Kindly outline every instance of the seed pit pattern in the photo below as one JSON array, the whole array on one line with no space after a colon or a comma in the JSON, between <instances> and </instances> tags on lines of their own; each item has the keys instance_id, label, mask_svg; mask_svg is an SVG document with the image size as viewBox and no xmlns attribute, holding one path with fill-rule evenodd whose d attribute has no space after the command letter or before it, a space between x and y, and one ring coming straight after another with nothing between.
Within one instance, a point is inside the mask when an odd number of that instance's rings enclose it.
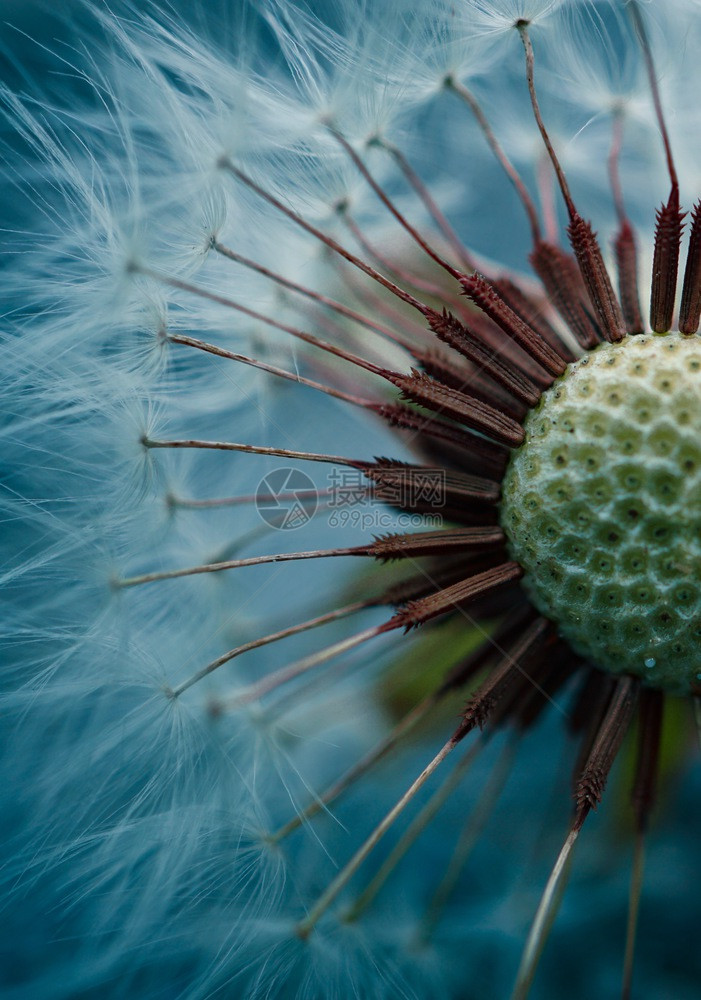
<instances>
[{"instance_id":1,"label":"seed pit pattern","mask_svg":"<svg viewBox=\"0 0 701 1000\"><path fill-rule=\"evenodd\" d=\"M699 680L701 669L701 452L701 345L698 339L674 332L662 335L628 336L618 343L605 343L568 367L525 420L525 442L513 452L502 487L501 520L512 555L525 569L524 584L537 608L554 622L575 651L606 671L642 676L649 685L683 693Z\"/></svg>"}]
</instances>

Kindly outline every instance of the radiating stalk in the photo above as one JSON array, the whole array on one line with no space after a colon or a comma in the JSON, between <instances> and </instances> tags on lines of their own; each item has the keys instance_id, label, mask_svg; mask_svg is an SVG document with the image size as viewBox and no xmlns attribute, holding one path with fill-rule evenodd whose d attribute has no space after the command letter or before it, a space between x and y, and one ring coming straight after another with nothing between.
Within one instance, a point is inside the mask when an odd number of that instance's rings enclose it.
<instances>
[{"instance_id":1,"label":"radiating stalk","mask_svg":"<svg viewBox=\"0 0 701 1000\"><path fill-rule=\"evenodd\" d=\"M444 909L456 886L467 861L474 847L478 842L489 819L511 771L517 747L517 739L515 733L505 744L493 769L461 834L448 866L431 899L417 934L418 943L424 944L430 939Z\"/></svg>"},{"instance_id":2,"label":"radiating stalk","mask_svg":"<svg viewBox=\"0 0 701 1000\"><path fill-rule=\"evenodd\" d=\"M296 931L298 936L303 939L307 938L318 922L332 905L363 862L402 812L457 744L457 740L454 735L441 749L375 828L346 865L333 880L319 898L307 915L297 926Z\"/></svg>"},{"instance_id":3,"label":"radiating stalk","mask_svg":"<svg viewBox=\"0 0 701 1000\"><path fill-rule=\"evenodd\" d=\"M347 617L369 606L367 601L360 601L331 611L317 617L264 636L240 645L228 651L206 665L170 691L171 697L178 697L186 690L217 669L242 654L288 637L308 631L321 625Z\"/></svg>"},{"instance_id":4,"label":"radiating stalk","mask_svg":"<svg viewBox=\"0 0 701 1000\"><path fill-rule=\"evenodd\" d=\"M418 725L435 705L437 700L432 692L412 709L390 730L388 734L333 784L303 810L297 813L284 825L266 837L269 842L277 843L283 840L308 820L312 818L338 797L389 753L395 745Z\"/></svg>"},{"instance_id":5,"label":"radiating stalk","mask_svg":"<svg viewBox=\"0 0 701 1000\"><path fill-rule=\"evenodd\" d=\"M464 778L471 765L484 747L493 730L489 730L469 748L463 758L407 827L389 854L368 884L345 913L343 919L347 922L355 921L372 903L392 873L418 838L431 823L439 811Z\"/></svg>"},{"instance_id":6,"label":"radiating stalk","mask_svg":"<svg viewBox=\"0 0 701 1000\"><path fill-rule=\"evenodd\" d=\"M535 976L536 969L563 896L570 870L572 852L580 830L580 826L574 826L570 831L560 852L547 883L530 930L522 956L513 991L510 1000L526 1000Z\"/></svg>"},{"instance_id":7,"label":"radiating stalk","mask_svg":"<svg viewBox=\"0 0 701 1000\"><path fill-rule=\"evenodd\" d=\"M636 940L645 864L645 830L639 830L635 838L630 890L623 973L623 980L621 1000L631 1000L631 995Z\"/></svg>"},{"instance_id":8,"label":"radiating stalk","mask_svg":"<svg viewBox=\"0 0 701 1000\"><path fill-rule=\"evenodd\" d=\"M364 630L284 667L268 675L257 682L248 686L234 695L216 700L216 707L220 711L237 709L261 698L282 685L288 683L312 669L365 642L382 634L388 630L387 623Z\"/></svg>"}]
</instances>

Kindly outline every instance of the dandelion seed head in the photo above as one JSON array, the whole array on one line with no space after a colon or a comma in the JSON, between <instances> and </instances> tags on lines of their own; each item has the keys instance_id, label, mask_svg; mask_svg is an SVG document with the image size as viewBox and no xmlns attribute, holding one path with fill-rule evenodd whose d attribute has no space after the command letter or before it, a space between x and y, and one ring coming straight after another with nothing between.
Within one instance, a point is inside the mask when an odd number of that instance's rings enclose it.
<instances>
[{"instance_id":1,"label":"dandelion seed head","mask_svg":"<svg viewBox=\"0 0 701 1000\"><path fill-rule=\"evenodd\" d=\"M701 363L694 339L672 336L630 338L618 345L607 345L573 365L528 417L526 442L516 454L505 479L502 520L517 558L527 571L526 583L538 607L558 624L573 647L605 669L642 675L648 683L684 692L696 682L697 578L695 547L697 445L687 429L697 424L698 391L694 373Z\"/></svg>"}]
</instances>

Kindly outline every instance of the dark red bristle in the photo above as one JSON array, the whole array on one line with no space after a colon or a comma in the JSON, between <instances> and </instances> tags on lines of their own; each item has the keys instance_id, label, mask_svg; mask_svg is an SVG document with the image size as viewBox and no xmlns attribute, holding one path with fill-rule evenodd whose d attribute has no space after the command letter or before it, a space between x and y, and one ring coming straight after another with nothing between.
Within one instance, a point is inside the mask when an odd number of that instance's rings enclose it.
<instances>
[{"instance_id":1,"label":"dark red bristle","mask_svg":"<svg viewBox=\"0 0 701 1000\"><path fill-rule=\"evenodd\" d=\"M462 728L465 734L476 726L483 727L493 710L500 700L508 695L509 690L514 684L518 685L522 678L529 679L531 669L536 661L541 657L547 645L548 635L553 633L553 626L545 619L539 616L503 654L486 679L468 702L463 714Z\"/></svg>"},{"instance_id":2,"label":"dark red bristle","mask_svg":"<svg viewBox=\"0 0 701 1000\"><path fill-rule=\"evenodd\" d=\"M423 570L407 578L392 583L377 596L374 602L376 606L387 605L392 606L398 609L412 601L418 600L432 593L438 588L447 587L465 578L465 564L463 554L453 558L444 558L433 563L429 573ZM493 563L482 568L489 568Z\"/></svg>"},{"instance_id":3,"label":"dark red bristle","mask_svg":"<svg viewBox=\"0 0 701 1000\"><path fill-rule=\"evenodd\" d=\"M664 697L662 692L646 687L641 693L638 721L638 744L635 776L632 792L632 802L638 831L645 831L655 799L664 705Z\"/></svg>"},{"instance_id":4,"label":"dark red bristle","mask_svg":"<svg viewBox=\"0 0 701 1000\"><path fill-rule=\"evenodd\" d=\"M432 311L427 317L430 328L439 339L476 366L517 399L531 407L537 403L540 397L540 391L528 377L506 364L467 327L448 311L444 309L442 313Z\"/></svg>"},{"instance_id":5,"label":"dark red bristle","mask_svg":"<svg viewBox=\"0 0 701 1000\"><path fill-rule=\"evenodd\" d=\"M680 210L678 185L673 184L668 202L659 209L656 216L656 227L652 277L652 286L650 306L650 324L653 330L658 333L666 332L672 328L676 293L680 246L684 215Z\"/></svg>"},{"instance_id":6,"label":"dark red bristle","mask_svg":"<svg viewBox=\"0 0 701 1000\"><path fill-rule=\"evenodd\" d=\"M375 499L401 510L414 514L439 515L442 519L466 525L481 526L495 525L497 520L496 499L498 495L498 486L490 481L465 473L410 465L383 459L373 463L360 463L356 465L373 484L373 495Z\"/></svg>"},{"instance_id":7,"label":"dark red bristle","mask_svg":"<svg viewBox=\"0 0 701 1000\"><path fill-rule=\"evenodd\" d=\"M573 794L580 774L590 753L600 725L609 704L614 684L614 678L597 670L590 670L584 674L584 682L578 692L568 718L568 729L572 734L581 737L578 754L574 764L572 776L573 786Z\"/></svg>"},{"instance_id":8,"label":"dark red bristle","mask_svg":"<svg viewBox=\"0 0 701 1000\"><path fill-rule=\"evenodd\" d=\"M565 321L582 348L589 350L602 340L601 335L586 306L587 293L575 259L569 254L553 244L542 241L536 244L529 258L531 264L541 280L552 303Z\"/></svg>"},{"instance_id":9,"label":"dark red bristle","mask_svg":"<svg viewBox=\"0 0 701 1000\"><path fill-rule=\"evenodd\" d=\"M598 242L590 224L575 212L571 217L567 232L601 330L608 341L617 342L625 336L626 330L622 312L606 269Z\"/></svg>"},{"instance_id":10,"label":"dark red bristle","mask_svg":"<svg viewBox=\"0 0 701 1000\"><path fill-rule=\"evenodd\" d=\"M684 278L680 310L679 327L680 331L685 334L694 334L698 330L701 319L701 202L697 202L691 216L692 224Z\"/></svg>"},{"instance_id":11,"label":"dark red bristle","mask_svg":"<svg viewBox=\"0 0 701 1000\"><path fill-rule=\"evenodd\" d=\"M401 403L375 404L373 410L385 419L390 425L433 438L432 446L434 450L440 446L436 442L442 442L452 450L459 449L459 463L463 466L474 464L482 472L501 478L509 455L508 449L476 435L465 429L438 419L434 415L428 416L411 407Z\"/></svg>"},{"instance_id":12,"label":"dark red bristle","mask_svg":"<svg viewBox=\"0 0 701 1000\"><path fill-rule=\"evenodd\" d=\"M640 306L638 287L637 258L637 250L634 232L628 220L624 218L614 243L614 250L617 264L619 291L622 311L626 329L629 334L639 334L644 332L644 323Z\"/></svg>"},{"instance_id":13,"label":"dark red bristle","mask_svg":"<svg viewBox=\"0 0 701 1000\"><path fill-rule=\"evenodd\" d=\"M420 405L436 413L454 420L461 424L486 435L499 443L515 448L523 441L524 431L520 424L497 409L469 395L445 386L421 372L412 369L411 375L401 375L389 372L385 377L400 390L404 399Z\"/></svg>"},{"instance_id":14,"label":"dark red bristle","mask_svg":"<svg viewBox=\"0 0 701 1000\"><path fill-rule=\"evenodd\" d=\"M499 547L504 544L504 535L496 525L488 527L454 528L403 534L392 534L376 537L374 541L368 548L368 553L384 562L403 558L436 555L445 556L456 552Z\"/></svg>"},{"instance_id":15,"label":"dark red bristle","mask_svg":"<svg viewBox=\"0 0 701 1000\"><path fill-rule=\"evenodd\" d=\"M485 347L516 372L521 373L542 392L552 385L553 376L548 372L509 336L487 315L470 302L463 307L462 321L468 324L473 333Z\"/></svg>"},{"instance_id":16,"label":"dark red bristle","mask_svg":"<svg viewBox=\"0 0 701 1000\"><path fill-rule=\"evenodd\" d=\"M499 278L492 283L494 288L512 310L528 325L534 330L555 350L568 362L573 362L578 357L568 344L564 343L559 334L542 313L542 309L540 305L521 290L512 280L505 278Z\"/></svg>"},{"instance_id":17,"label":"dark red bristle","mask_svg":"<svg viewBox=\"0 0 701 1000\"><path fill-rule=\"evenodd\" d=\"M432 415L423 414L414 408L401 403L373 404L371 409L386 420L390 426L412 431L419 435L425 435L437 441L443 442L471 454L489 473L501 473L508 458L508 451L504 448L476 436L464 428L445 422Z\"/></svg>"},{"instance_id":18,"label":"dark red bristle","mask_svg":"<svg viewBox=\"0 0 701 1000\"><path fill-rule=\"evenodd\" d=\"M639 689L639 681L631 677L617 679L606 711L598 726L592 746L582 769L577 777L575 789L575 799L578 815L583 819L591 809L595 809L600 802L607 779L621 744L630 724L636 705Z\"/></svg>"},{"instance_id":19,"label":"dark red bristle","mask_svg":"<svg viewBox=\"0 0 701 1000\"><path fill-rule=\"evenodd\" d=\"M592 704L599 696L603 681L609 682L609 678L598 671L592 670L584 673L583 682L576 692L572 706L569 711L567 721L568 731L572 734L580 734L589 723L592 712Z\"/></svg>"},{"instance_id":20,"label":"dark red bristle","mask_svg":"<svg viewBox=\"0 0 701 1000\"><path fill-rule=\"evenodd\" d=\"M426 374L445 385L460 391L469 391L471 396L499 409L519 422L523 420L529 408L527 405L516 400L491 380L483 375L475 366L469 366L464 363L457 363L442 352L434 350L420 350L416 349L411 352L413 358Z\"/></svg>"},{"instance_id":21,"label":"dark red bristle","mask_svg":"<svg viewBox=\"0 0 701 1000\"><path fill-rule=\"evenodd\" d=\"M518 663L518 670L514 675L503 695L490 714L490 725L495 726L514 725L523 730L529 723L523 723L529 709L534 719L539 715L540 708L550 700L546 686L553 674L558 674L559 658L555 654L558 641L555 631L543 635L538 646L527 660L521 659ZM567 675L563 670L563 682Z\"/></svg>"},{"instance_id":22,"label":"dark red bristle","mask_svg":"<svg viewBox=\"0 0 701 1000\"><path fill-rule=\"evenodd\" d=\"M538 685L529 684L509 708L509 720L522 730L528 729L539 719L541 714L553 702L553 697L569 680L581 664L564 642L560 642L547 657L542 675L537 678Z\"/></svg>"},{"instance_id":23,"label":"dark red bristle","mask_svg":"<svg viewBox=\"0 0 701 1000\"><path fill-rule=\"evenodd\" d=\"M472 677L503 655L501 651L507 648L520 636L537 614L530 605L526 604L519 607L510 607L508 615L490 635L489 640L484 642L473 652L450 669L444 678L438 690L441 695L461 687Z\"/></svg>"},{"instance_id":24,"label":"dark red bristle","mask_svg":"<svg viewBox=\"0 0 701 1000\"><path fill-rule=\"evenodd\" d=\"M445 385L460 391L466 388L466 381L471 378L474 371L478 374L473 366L438 349L431 348L411 348L411 356L424 372ZM487 380L482 376L482 385L487 384ZM492 386L492 390L496 391L496 387ZM472 389L472 382L469 387Z\"/></svg>"},{"instance_id":25,"label":"dark red bristle","mask_svg":"<svg viewBox=\"0 0 701 1000\"><path fill-rule=\"evenodd\" d=\"M382 458L372 463L353 463L374 485L374 496L403 509L427 512L439 511L443 508L477 504L481 507L496 504L500 494L500 486L498 482L462 472L408 464L400 461Z\"/></svg>"},{"instance_id":26,"label":"dark red bristle","mask_svg":"<svg viewBox=\"0 0 701 1000\"><path fill-rule=\"evenodd\" d=\"M515 313L504 301L482 275L476 274L462 278L460 282L466 295L495 323L552 376L556 377L562 374L567 366L562 356L546 343L544 339Z\"/></svg>"},{"instance_id":27,"label":"dark red bristle","mask_svg":"<svg viewBox=\"0 0 701 1000\"><path fill-rule=\"evenodd\" d=\"M419 626L436 617L457 610L464 605L495 589L516 581L521 577L523 572L520 566L514 562L507 562L462 580L450 586L418 599L410 601L398 611L391 621L391 627L396 628L401 627L408 631Z\"/></svg>"}]
</instances>

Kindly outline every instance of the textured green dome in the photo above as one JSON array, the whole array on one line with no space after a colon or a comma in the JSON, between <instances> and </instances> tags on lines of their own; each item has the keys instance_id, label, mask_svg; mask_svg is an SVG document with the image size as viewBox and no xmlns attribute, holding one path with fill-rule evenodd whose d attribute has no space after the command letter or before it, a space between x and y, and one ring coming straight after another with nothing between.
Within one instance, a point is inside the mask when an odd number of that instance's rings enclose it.
<instances>
[{"instance_id":1,"label":"textured green dome","mask_svg":"<svg viewBox=\"0 0 701 1000\"><path fill-rule=\"evenodd\" d=\"M571 365L546 393L525 420L526 440L512 455L503 484L501 520L513 556L525 570L524 583L535 606L555 623L573 648L604 670L638 675L654 686L685 693L701 676L701 338L670 334L627 337L618 344L603 344Z\"/></svg>"}]
</instances>

